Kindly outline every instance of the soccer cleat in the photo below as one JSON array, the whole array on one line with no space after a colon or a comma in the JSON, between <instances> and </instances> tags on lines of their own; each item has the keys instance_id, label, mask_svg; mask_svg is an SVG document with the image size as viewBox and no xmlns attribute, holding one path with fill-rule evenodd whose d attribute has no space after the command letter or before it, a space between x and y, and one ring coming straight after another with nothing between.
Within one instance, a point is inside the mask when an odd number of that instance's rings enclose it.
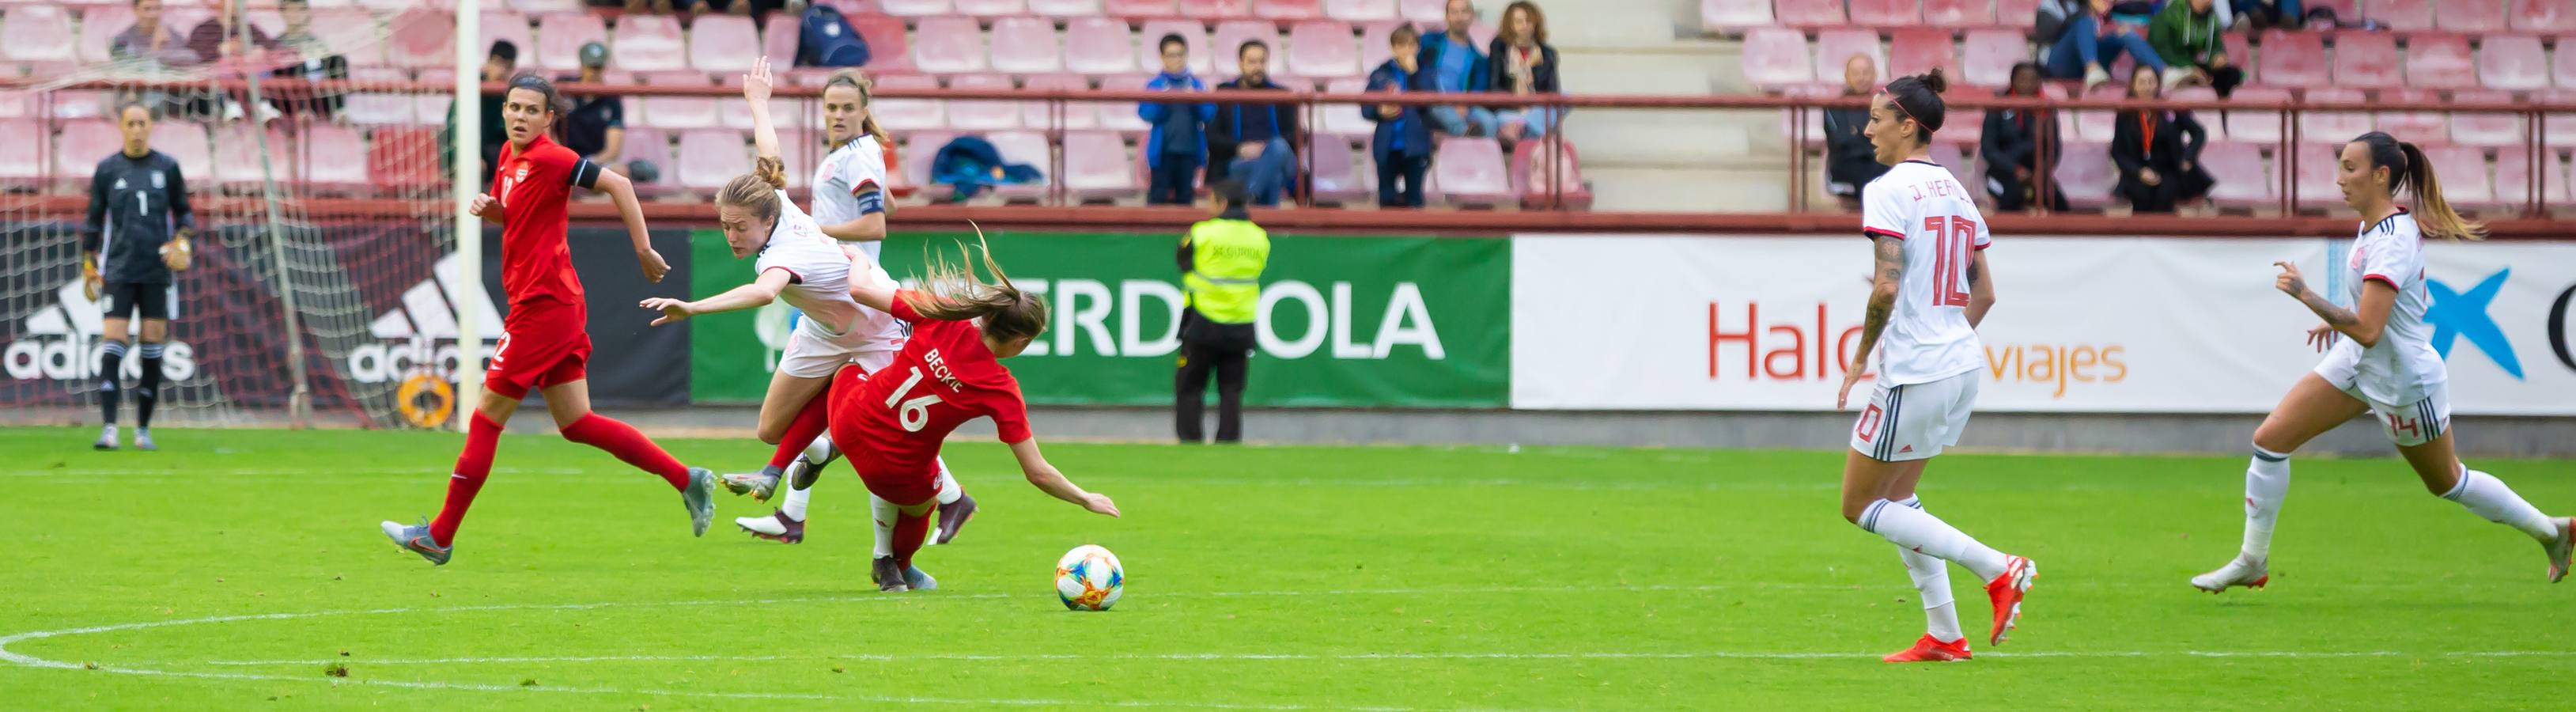
<instances>
[{"instance_id":1,"label":"soccer cleat","mask_svg":"<svg viewBox=\"0 0 2576 712\"><path fill-rule=\"evenodd\" d=\"M1954 641L1941 642L1928 633L1917 640L1913 646L1905 650L1890 654L1883 658L1883 662L1896 663L1927 662L1950 662L1971 660L1972 654L1964 637Z\"/></svg>"},{"instance_id":2,"label":"soccer cleat","mask_svg":"<svg viewBox=\"0 0 2576 712\"><path fill-rule=\"evenodd\" d=\"M974 515L977 507L975 501L971 496L961 495L956 502L939 506L938 532L933 543L943 545L949 543L955 536L964 523Z\"/></svg>"},{"instance_id":3,"label":"soccer cleat","mask_svg":"<svg viewBox=\"0 0 2576 712\"><path fill-rule=\"evenodd\" d=\"M814 486L824 468L820 465L814 463L801 454L786 467L786 476L796 490L807 490Z\"/></svg>"},{"instance_id":4,"label":"soccer cleat","mask_svg":"<svg viewBox=\"0 0 2576 712\"><path fill-rule=\"evenodd\" d=\"M2264 589L2268 583L2268 572L2265 562L2248 560L2240 555L2219 569L2193 577L2190 583L2196 588L2214 594L2220 593L2229 588L2240 586L2256 589Z\"/></svg>"},{"instance_id":5,"label":"soccer cleat","mask_svg":"<svg viewBox=\"0 0 2576 712\"><path fill-rule=\"evenodd\" d=\"M717 483L717 476L709 469L691 466L688 470L690 483L682 492L684 503L691 515L693 536L702 536L710 526L714 509L712 496Z\"/></svg>"},{"instance_id":6,"label":"soccer cleat","mask_svg":"<svg viewBox=\"0 0 2576 712\"><path fill-rule=\"evenodd\" d=\"M2021 603L2036 577L2035 563L2023 557L2009 557L2007 571L1988 583L1986 588L1994 607L1994 623L1990 637L1990 645L2001 645L2006 639L2010 631L2016 627L2021 611Z\"/></svg>"},{"instance_id":7,"label":"soccer cleat","mask_svg":"<svg viewBox=\"0 0 2576 712\"><path fill-rule=\"evenodd\" d=\"M102 429L100 437L93 444L94 450L107 451L117 450L119 446L117 425L107 424Z\"/></svg>"},{"instance_id":8,"label":"soccer cleat","mask_svg":"<svg viewBox=\"0 0 2576 712\"><path fill-rule=\"evenodd\" d=\"M2544 549L2549 558L2548 580L2554 584L2565 578L2570 569L2571 553L2576 553L2576 519L2562 517L2555 520L2559 534L2555 541L2544 545Z\"/></svg>"},{"instance_id":9,"label":"soccer cleat","mask_svg":"<svg viewBox=\"0 0 2576 712\"><path fill-rule=\"evenodd\" d=\"M905 574L892 557L878 557L873 560L872 566L871 581L879 585L881 592L892 592L896 593L907 592L909 588Z\"/></svg>"},{"instance_id":10,"label":"soccer cleat","mask_svg":"<svg viewBox=\"0 0 2576 712\"><path fill-rule=\"evenodd\" d=\"M405 525L390 521L381 522L380 527L383 533L399 547L420 556L434 565L445 565L452 557L452 546L441 546L434 542L425 518L420 525Z\"/></svg>"},{"instance_id":11,"label":"soccer cleat","mask_svg":"<svg viewBox=\"0 0 2576 712\"><path fill-rule=\"evenodd\" d=\"M908 587L914 591L922 591L935 590L938 585L937 580L917 567L906 567L903 571L903 577Z\"/></svg>"},{"instance_id":12,"label":"soccer cleat","mask_svg":"<svg viewBox=\"0 0 2576 712\"><path fill-rule=\"evenodd\" d=\"M789 544L801 543L804 525L802 521L790 519L780 510L769 516L753 517L740 517L735 520L740 529L758 538Z\"/></svg>"},{"instance_id":13,"label":"soccer cleat","mask_svg":"<svg viewBox=\"0 0 2576 712\"><path fill-rule=\"evenodd\" d=\"M750 494L755 500L764 502L770 499L780 482L779 475L764 472L754 473L730 473L721 476L721 483L726 489L736 495Z\"/></svg>"},{"instance_id":14,"label":"soccer cleat","mask_svg":"<svg viewBox=\"0 0 2576 712\"><path fill-rule=\"evenodd\" d=\"M139 451L157 451L157 446L153 440L148 429L138 429L135 434L134 443L135 449Z\"/></svg>"}]
</instances>

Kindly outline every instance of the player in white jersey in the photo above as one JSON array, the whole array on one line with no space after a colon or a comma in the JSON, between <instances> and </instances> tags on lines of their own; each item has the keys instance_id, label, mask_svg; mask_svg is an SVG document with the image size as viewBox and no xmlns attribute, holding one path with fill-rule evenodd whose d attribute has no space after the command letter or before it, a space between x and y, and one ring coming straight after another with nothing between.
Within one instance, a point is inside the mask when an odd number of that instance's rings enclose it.
<instances>
[{"instance_id":1,"label":"player in white jersey","mask_svg":"<svg viewBox=\"0 0 2576 712\"><path fill-rule=\"evenodd\" d=\"M2216 594L2236 585L2262 589L2268 582L2268 552L2277 515L2289 484L2289 455L2309 440L2370 411L2431 494L2456 502L2477 516L2513 527L2541 543L2548 561L2547 580L2554 583L2567 576L2571 549L2570 519L2546 517L2493 475L2467 468L2455 455L2445 362L2430 342L2424 238L2481 239L2484 228L2459 216L2444 199L2437 178L2419 148L2376 131L2345 144L2339 151L2337 185L2364 223L2341 269L2349 308L2311 291L2295 264L2280 261L2276 287L2300 301L2325 321L2308 332L2308 340L2327 355L2312 372L2301 377L2256 430L2246 479L2245 522L2240 554L2220 569L2190 579L2193 586ZM2395 204L2397 192L2412 186L2417 210L2411 212Z\"/></svg>"},{"instance_id":2,"label":"player in white jersey","mask_svg":"<svg viewBox=\"0 0 2576 712\"><path fill-rule=\"evenodd\" d=\"M872 84L855 69L844 69L829 76L821 95L827 154L812 180L811 213L825 235L866 252L870 258L878 258L886 231L887 213L891 205L887 191L888 173L886 150L891 141L870 116Z\"/></svg>"},{"instance_id":3,"label":"player in white jersey","mask_svg":"<svg viewBox=\"0 0 2576 712\"><path fill-rule=\"evenodd\" d=\"M1841 386L1836 408L1845 407L1854 386L1870 371L1872 352L1878 352L1875 386L1853 430L1843 475L1841 510L1846 519L1895 543L1926 607L1927 633L1908 649L1885 657L1888 662L1966 661L1972 655L1956 616L1945 561L1966 567L1984 581L1994 608L1989 644L2001 644L2017 622L2021 602L2037 573L2031 561L1990 548L1925 511L1914 491L1930 458L1957 442L1971 412L1985 357L1975 329L1995 301L1985 251L1992 238L1971 194L1949 170L1929 161L1931 135L1945 124L1946 108L1939 95L1947 86L1941 69L1895 80L1873 98L1866 134L1889 171L1863 188L1864 233L1875 246L1873 286L1859 348Z\"/></svg>"}]
</instances>

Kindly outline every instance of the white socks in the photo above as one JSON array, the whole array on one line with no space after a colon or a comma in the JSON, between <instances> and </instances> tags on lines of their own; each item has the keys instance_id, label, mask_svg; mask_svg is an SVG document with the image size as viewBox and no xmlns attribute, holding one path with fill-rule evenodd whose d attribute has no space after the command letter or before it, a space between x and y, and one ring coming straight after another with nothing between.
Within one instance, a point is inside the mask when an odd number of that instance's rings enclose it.
<instances>
[{"instance_id":1,"label":"white socks","mask_svg":"<svg viewBox=\"0 0 2576 712\"><path fill-rule=\"evenodd\" d=\"M809 467L822 468L839 454L831 442L827 433L817 436L804 450L799 458L806 461ZM789 488L779 509L788 517L801 522L805 520L811 495L810 489L797 489L791 481L786 483Z\"/></svg>"},{"instance_id":2,"label":"white socks","mask_svg":"<svg viewBox=\"0 0 2576 712\"><path fill-rule=\"evenodd\" d=\"M827 464L837 457L839 453L831 441L829 434L825 433L817 436L804 450L802 457L808 461L811 466L821 467Z\"/></svg>"},{"instance_id":3,"label":"white socks","mask_svg":"<svg viewBox=\"0 0 2576 712\"><path fill-rule=\"evenodd\" d=\"M1981 583L2006 573L2009 563L2006 555L1979 542L1934 516L1919 510L1882 499L1870 505L1857 522L1863 529L1877 534L1903 548L1959 564L1978 576Z\"/></svg>"},{"instance_id":4,"label":"white socks","mask_svg":"<svg viewBox=\"0 0 2576 712\"><path fill-rule=\"evenodd\" d=\"M869 498L874 528L874 557L881 558L893 556L892 535L895 523L900 514L900 507L871 494Z\"/></svg>"},{"instance_id":5,"label":"white socks","mask_svg":"<svg viewBox=\"0 0 2576 712\"><path fill-rule=\"evenodd\" d=\"M2245 521L2241 556L2249 562L2266 561L2278 514L2290 482L2289 454L2274 453L2255 445L2246 475Z\"/></svg>"},{"instance_id":6,"label":"white socks","mask_svg":"<svg viewBox=\"0 0 2576 712\"><path fill-rule=\"evenodd\" d=\"M2515 493L2503 482L2487 473L2468 469L2462 465L2462 474L2456 486L2441 497L2458 503L2471 512L2492 521L2508 525L2544 543L2554 542L2559 533L2550 519Z\"/></svg>"},{"instance_id":7,"label":"white socks","mask_svg":"<svg viewBox=\"0 0 2576 712\"><path fill-rule=\"evenodd\" d=\"M787 517L801 522L805 520L811 493L810 489L796 489L790 481L788 489L779 508Z\"/></svg>"},{"instance_id":8,"label":"white socks","mask_svg":"<svg viewBox=\"0 0 2576 712\"><path fill-rule=\"evenodd\" d=\"M962 488L954 479L943 458L933 460L938 469L938 480L940 488L936 497L938 504L942 506L955 503L962 495Z\"/></svg>"},{"instance_id":9,"label":"white socks","mask_svg":"<svg viewBox=\"0 0 2576 712\"><path fill-rule=\"evenodd\" d=\"M1901 547L1897 549L1923 603L1927 620L1927 631L1934 639L1947 642L1961 640L1964 636L1957 618L1955 604L1947 571L1947 563L1938 558ZM1922 507L1918 497L1910 497L1895 504L1920 511Z\"/></svg>"}]
</instances>

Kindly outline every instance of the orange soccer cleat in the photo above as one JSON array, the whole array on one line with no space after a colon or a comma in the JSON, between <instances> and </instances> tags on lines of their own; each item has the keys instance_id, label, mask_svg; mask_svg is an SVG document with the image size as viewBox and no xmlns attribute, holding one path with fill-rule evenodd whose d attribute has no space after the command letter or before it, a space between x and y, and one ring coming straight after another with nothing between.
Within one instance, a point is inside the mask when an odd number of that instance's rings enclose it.
<instances>
[{"instance_id":1,"label":"orange soccer cleat","mask_svg":"<svg viewBox=\"0 0 2576 712\"><path fill-rule=\"evenodd\" d=\"M1994 620L1989 644L2000 645L2005 641L2009 633L2017 624L2022 601L2036 576L2035 563L2023 557L2009 557L2007 570L1985 585L1994 607Z\"/></svg>"},{"instance_id":2,"label":"orange soccer cleat","mask_svg":"<svg viewBox=\"0 0 2576 712\"><path fill-rule=\"evenodd\" d=\"M1943 642L1926 633L1908 649L1887 655L1883 658L1884 662L1894 663L1967 661L1973 657L1964 637L1954 641Z\"/></svg>"}]
</instances>

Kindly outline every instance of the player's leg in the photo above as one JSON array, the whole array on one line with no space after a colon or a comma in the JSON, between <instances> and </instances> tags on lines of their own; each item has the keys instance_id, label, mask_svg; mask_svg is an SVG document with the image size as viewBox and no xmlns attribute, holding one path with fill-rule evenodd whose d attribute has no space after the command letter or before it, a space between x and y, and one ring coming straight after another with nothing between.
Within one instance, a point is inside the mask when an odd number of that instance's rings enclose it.
<instances>
[{"instance_id":1,"label":"player's leg","mask_svg":"<svg viewBox=\"0 0 2576 712\"><path fill-rule=\"evenodd\" d=\"M1184 336L1181 343L1181 358L1176 371L1175 384L1175 416L1176 436L1181 443L1196 444L1204 442L1204 404L1207 381L1213 370L1211 350L1204 347L1200 340ZM1198 320L1196 314L1184 314L1184 320Z\"/></svg>"},{"instance_id":2,"label":"player's leg","mask_svg":"<svg viewBox=\"0 0 2576 712\"><path fill-rule=\"evenodd\" d=\"M939 490L936 496L939 511L934 543L944 545L953 540L961 528L976 513L977 505L972 496L967 496L942 458L934 458L934 465L937 469Z\"/></svg>"},{"instance_id":3,"label":"player's leg","mask_svg":"<svg viewBox=\"0 0 2576 712\"><path fill-rule=\"evenodd\" d=\"M130 318L134 310L131 288L126 285L108 284L101 292L103 312L98 400L102 416L102 429L100 437L94 444L94 449L111 450L118 448L118 412L122 394L122 367L124 358L129 351Z\"/></svg>"},{"instance_id":4,"label":"player's leg","mask_svg":"<svg viewBox=\"0 0 2576 712\"><path fill-rule=\"evenodd\" d=\"M2000 644L2017 621L2020 601L2037 572L2027 558L2005 555L1922 510L1895 503L1893 495L1908 494L1928 460L1958 438L1973 405L1977 374L1973 372L1936 382L1876 389L1855 428L1844 474L1842 507L1845 518L1905 549L1967 567L1984 582L1996 608L1989 643Z\"/></svg>"},{"instance_id":5,"label":"player's leg","mask_svg":"<svg viewBox=\"0 0 2576 712\"><path fill-rule=\"evenodd\" d=\"M1886 657L1887 662L1918 662L1962 660L1970 657L1957 616L1954 597L1947 570L1948 564L1938 558L1899 546L1897 550L1924 607L1927 624L1926 637L1907 650ZM1900 474L1888 486L1884 496L1897 504L1921 511L1925 510L1915 489L1924 468L1916 467L1909 473Z\"/></svg>"},{"instance_id":6,"label":"player's leg","mask_svg":"<svg viewBox=\"0 0 2576 712\"><path fill-rule=\"evenodd\" d=\"M727 489L738 495L749 494L765 502L775 491L788 466L828 429L828 402L822 396L830 386L830 371L827 367L819 377L803 376L786 367L784 358L781 367L774 375L763 398L756 433L762 442L776 446L768 463L759 472L728 474L722 480Z\"/></svg>"},{"instance_id":7,"label":"player's leg","mask_svg":"<svg viewBox=\"0 0 2576 712\"><path fill-rule=\"evenodd\" d=\"M940 485L936 472L901 473L881 471L872 473L868 467L854 459L853 464L872 496L872 514L880 524L882 538L872 564L871 577L885 592L903 592L911 589L914 578L927 579L913 564L913 558L924 545L933 517Z\"/></svg>"},{"instance_id":8,"label":"player's leg","mask_svg":"<svg viewBox=\"0 0 2576 712\"><path fill-rule=\"evenodd\" d=\"M2554 583L2566 577L2572 541L2569 518L2549 518L2499 479L2487 473L2471 469L2457 459L2446 394L2437 388L2436 392L2412 407L2409 413L2381 413L2383 420L2392 420L2391 433L2396 436L2400 451L2431 494L2454 502L2482 518L2515 528L2541 544L2548 559L2548 580Z\"/></svg>"},{"instance_id":9,"label":"player's leg","mask_svg":"<svg viewBox=\"0 0 2576 712\"><path fill-rule=\"evenodd\" d=\"M422 524L408 525L386 520L379 525L383 533L400 547L421 556L435 565L442 565L450 559L455 536L466 513L488 477L503 426L518 407L525 394L524 387L512 382L497 368L487 376L487 386L469 419L468 437L451 473L442 507L436 518Z\"/></svg>"},{"instance_id":10,"label":"player's leg","mask_svg":"<svg viewBox=\"0 0 2576 712\"><path fill-rule=\"evenodd\" d=\"M150 451L158 449L149 434L160 388L164 380L163 366L170 326L167 317L166 288L145 288L146 292L157 296L142 300L143 317L136 352L140 358L140 372L137 386L133 393L136 407L136 422L135 445L138 450Z\"/></svg>"},{"instance_id":11,"label":"player's leg","mask_svg":"<svg viewBox=\"0 0 2576 712\"><path fill-rule=\"evenodd\" d=\"M1249 348L1237 348L1237 344L1227 343L1212 349L1219 397L1218 422L1215 438L1216 443L1239 443L1242 438L1242 423L1243 393L1246 388Z\"/></svg>"},{"instance_id":12,"label":"player's leg","mask_svg":"<svg viewBox=\"0 0 2576 712\"><path fill-rule=\"evenodd\" d=\"M2290 483L2290 456L2307 442L2364 413L2368 405L2333 385L2324 374L2304 373L2255 431L2245 478L2245 522L2239 555L2221 568L2192 578L2193 586L2214 593L2235 586L2262 587L2268 584L2268 552L2277 518Z\"/></svg>"},{"instance_id":13,"label":"player's leg","mask_svg":"<svg viewBox=\"0 0 2576 712\"><path fill-rule=\"evenodd\" d=\"M716 477L712 471L685 466L629 424L591 411L586 378L572 378L542 388L549 410L565 439L599 448L629 464L661 478L681 494L692 519L693 534L702 536L711 521ZM571 368L578 369L578 362L573 362Z\"/></svg>"}]
</instances>

